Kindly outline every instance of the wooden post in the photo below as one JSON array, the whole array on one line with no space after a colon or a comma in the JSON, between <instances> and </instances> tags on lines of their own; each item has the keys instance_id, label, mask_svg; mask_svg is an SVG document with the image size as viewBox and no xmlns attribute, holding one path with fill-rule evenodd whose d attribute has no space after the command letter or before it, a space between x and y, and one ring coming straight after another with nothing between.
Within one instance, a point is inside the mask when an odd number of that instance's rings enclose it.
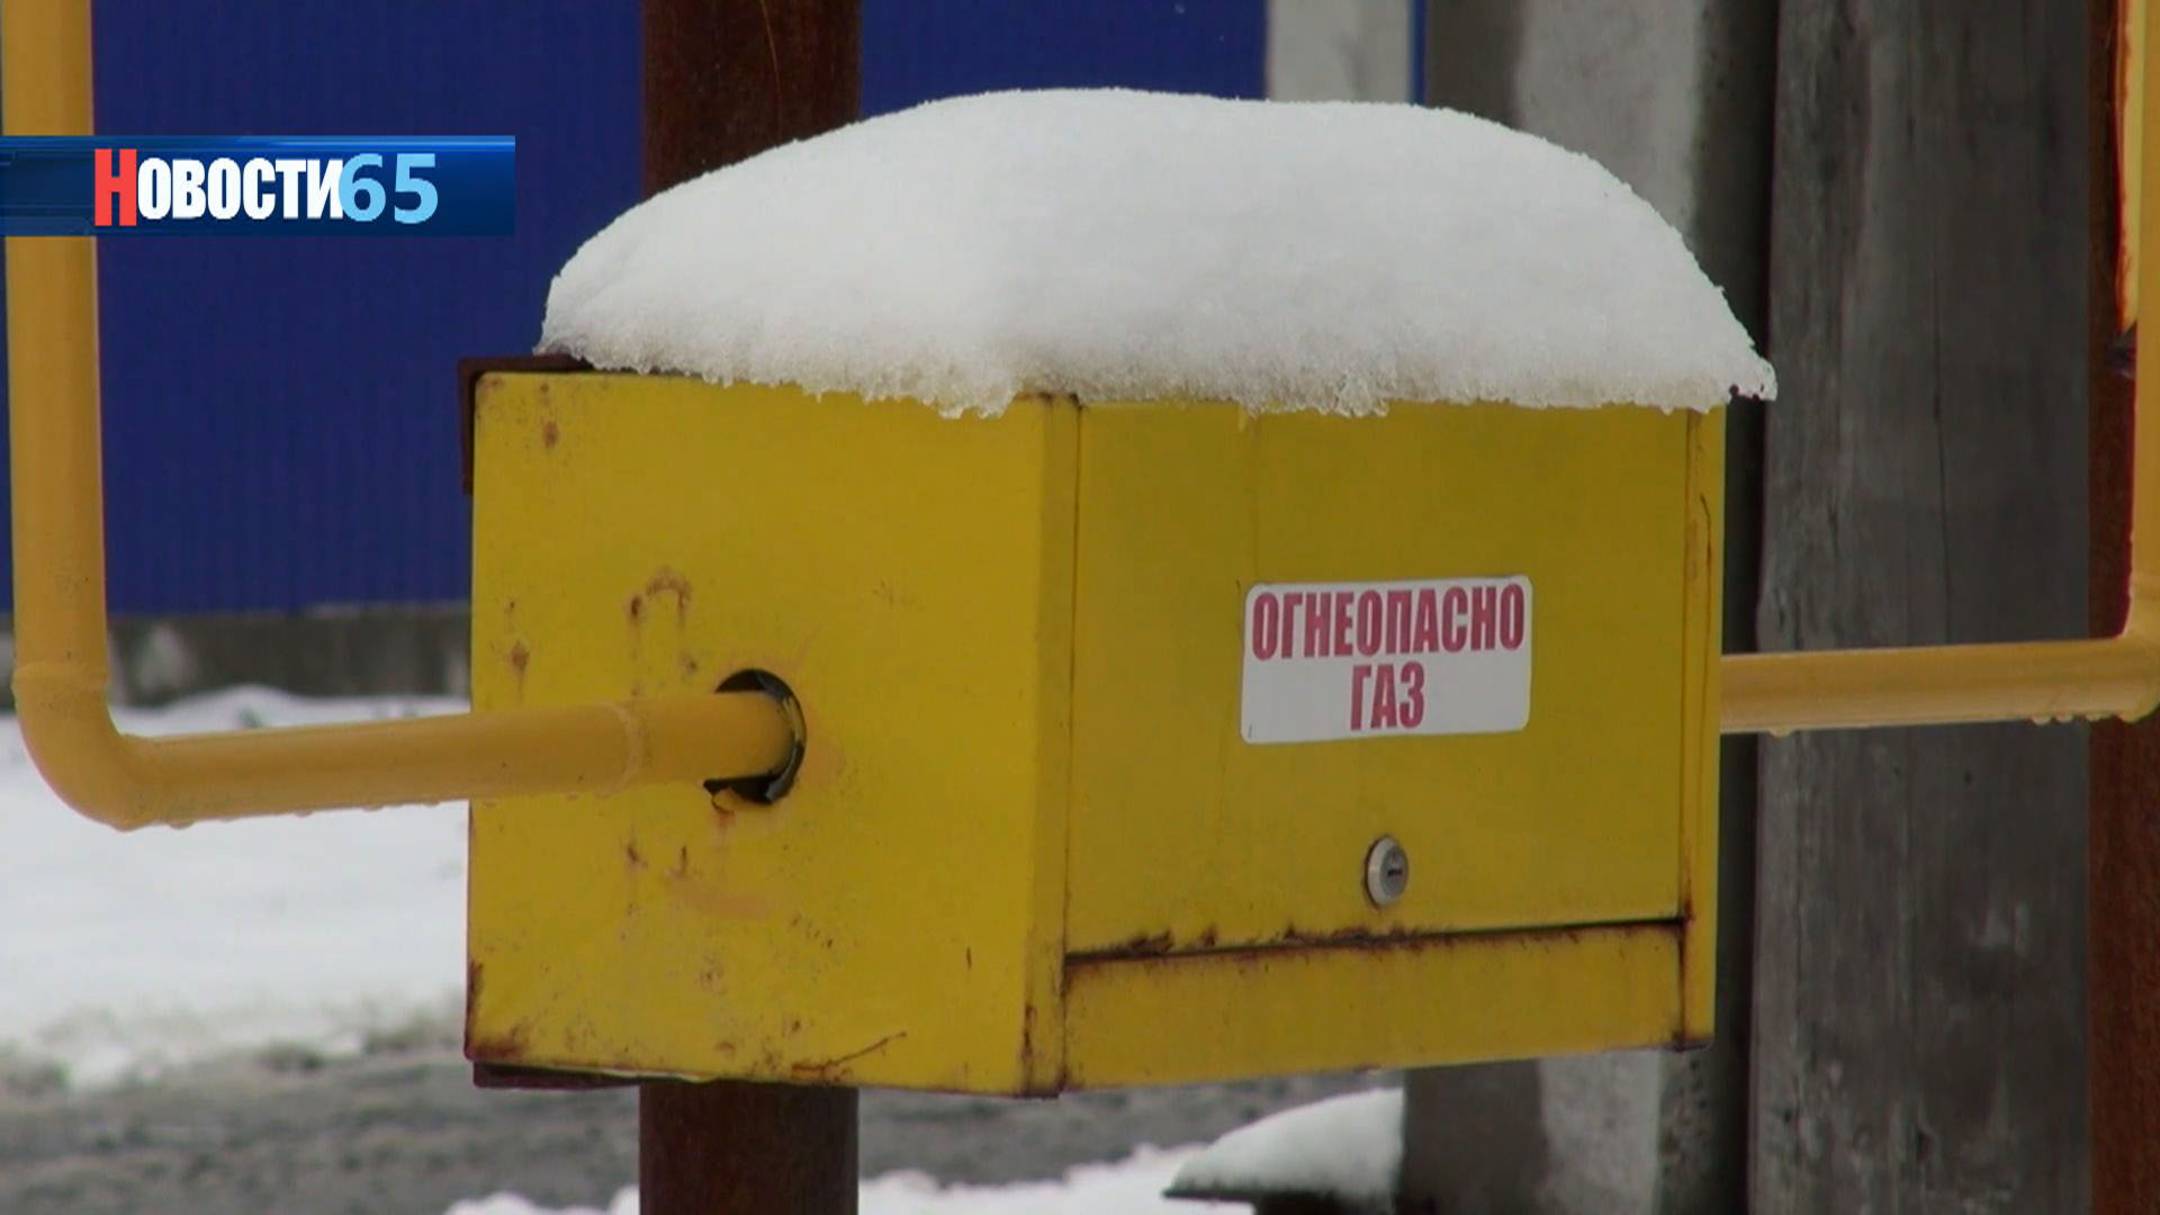
<instances>
[{"instance_id":1,"label":"wooden post","mask_svg":"<svg viewBox=\"0 0 2160 1215\"><path fill-rule=\"evenodd\" d=\"M2160 717L2132 725L2114 722L2095 725L2090 741L2088 995L2093 1203L2094 1215L2141 1215L2160 1210L2160 817ZM2124 617L2130 515L2133 382L2128 373L2122 244L2124 225L2137 220L2121 212L2117 70L2131 5L2124 0L2092 0L2089 99L2091 131L2090 274L2088 351L2091 373L2090 504L2092 537L2090 611L2095 633L2119 631Z\"/></svg>"},{"instance_id":2,"label":"wooden post","mask_svg":"<svg viewBox=\"0 0 2160 1215\"><path fill-rule=\"evenodd\" d=\"M831 130L858 117L860 20L858 0L644 0L644 190L649 194L781 144ZM639 1171L641 1210L647 1215L728 1215L785 1211L802 1215L851 1215L857 1204L857 1095L854 1090L735 1082L696 1084L655 1080L641 1086Z\"/></svg>"},{"instance_id":3,"label":"wooden post","mask_svg":"<svg viewBox=\"0 0 2160 1215\"><path fill-rule=\"evenodd\" d=\"M1779 16L1769 327L1780 377L1780 399L1767 410L1763 639L1765 649L2024 639L2085 634L2086 469L2087 31L2083 6L2036 0L1975 5L1956 0L1785 0ZM1924 1210L2075 1211L2086 1209L2084 817L2085 741L2076 727L2013 725L1827 733L1764 741L1760 823L1751 1209L1766 1211Z\"/></svg>"}]
</instances>

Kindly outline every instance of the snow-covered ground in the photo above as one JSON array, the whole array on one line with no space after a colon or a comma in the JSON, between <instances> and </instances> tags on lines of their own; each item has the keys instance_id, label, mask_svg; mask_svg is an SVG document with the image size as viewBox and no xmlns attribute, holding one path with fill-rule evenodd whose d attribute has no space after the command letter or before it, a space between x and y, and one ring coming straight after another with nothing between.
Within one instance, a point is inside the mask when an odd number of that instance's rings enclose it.
<instances>
[{"instance_id":1,"label":"snow-covered ground","mask_svg":"<svg viewBox=\"0 0 2160 1215\"><path fill-rule=\"evenodd\" d=\"M24 752L16 720L0 716L0 1077L38 1073L80 1089L149 1078L173 1067L226 1053L288 1048L329 1055L357 1052L372 1036L411 1033L417 1026L455 1024L464 978L465 819L463 806L410 807L119 833L73 814L47 789ZM120 712L124 730L160 734L451 712L465 706L447 699L304 700L258 688L201 696L161 710Z\"/></svg>"},{"instance_id":2,"label":"snow-covered ground","mask_svg":"<svg viewBox=\"0 0 2160 1215\"><path fill-rule=\"evenodd\" d=\"M1244 1206L1167 1199L1160 1196L1180 1167L1198 1151L1192 1148L1165 1151L1143 1147L1122 1162L1075 1167L1061 1180L992 1187L942 1186L918 1173L896 1173L865 1183L860 1192L860 1215L1203 1215L1207 1212L1250 1209ZM543 1208L507 1193L456 1204L446 1215L638 1215L637 1191L625 1188L606 1210Z\"/></svg>"},{"instance_id":3,"label":"snow-covered ground","mask_svg":"<svg viewBox=\"0 0 2160 1215\"><path fill-rule=\"evenodd\" d=\"M1278 1113L1229 1133L1183 1163L1173 1177L1173 1188L1180 1193L1221 1196L1325 1194L1360 1208L1380 1208L1395 1193L1401 1158L1404 1094L1398 1089L1384 1089L1344 1095Z\"/></svg>"}]
</instances>

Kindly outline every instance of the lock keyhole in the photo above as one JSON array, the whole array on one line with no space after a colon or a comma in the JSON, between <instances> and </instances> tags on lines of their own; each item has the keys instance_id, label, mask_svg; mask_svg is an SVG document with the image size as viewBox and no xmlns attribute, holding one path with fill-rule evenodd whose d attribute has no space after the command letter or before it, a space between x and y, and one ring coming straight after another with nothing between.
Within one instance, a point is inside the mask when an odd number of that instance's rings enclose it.
<instances>
[{"instance_id":1,"label":"lock keyhole","mask_svg":"<svg viewBox=\"0 0 2160 1215\"><path fill-rule=\"evenodd\" d=\"M1371 845L1365 858L1364 873L1365 890L1369 900L1377 907L1387 907L1397 902L1406 890L1409 877L1409 858L1400 843L1390 836L1381 836Z\"/></svg>"}]
</instances>

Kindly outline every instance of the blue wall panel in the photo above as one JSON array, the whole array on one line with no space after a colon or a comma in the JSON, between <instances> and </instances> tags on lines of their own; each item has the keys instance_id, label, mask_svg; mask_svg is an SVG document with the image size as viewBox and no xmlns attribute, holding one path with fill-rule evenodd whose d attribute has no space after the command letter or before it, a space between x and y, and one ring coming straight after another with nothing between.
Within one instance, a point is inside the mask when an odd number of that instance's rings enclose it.
<instances>
[{"instance_id":1,"label":"blue wall panel","mask_svg":"<svg viewBox=\"0 0 2160 1215\"><path fill-rule=\"evenodd\" d=\"M507 239L141 238L100 244L112 607L118 612L283 611L332 604L457 600L467 593L469 512L458 487L454 365L459 356L524 351L536 338L548 278L585 237L635 200L638 180L639 37L637 3L387 0L366 4L96 0L98 124L107 133L507 133L518 137L517 235ZM1003 87L1110 84L1239 95L1263 92L1264 33L1262 0L1143 0L1099 5L865 0L864 109L875 114L936 97Z\"/></svg>"},{"instance_id":2,"label":"blue wall panel","mask_svg":"<svg viewBox=\"0 0 2160 1215\"><path fill-rule=\"evenodd\" d=\"M469 515L459 488L454 363L462 355L523 351L535 340L548 277L579 243L637 197L638 23L634 4L582 4L476 3L401 0L364 4L179 3L168 0L102 0L96 7L98 124L110 133L510 133L518 138L517 232L509 239L144 238L100 243L112 601L119 611L291 609L325 603L458 599L467 592Z\"/></svg>"},{"instance_id":3,"label":"blue wall panel","mask_svg":"<svg viewBox=\"0 0 2160 1215\"><path fill-rule=\"evenodd\" d=\"M1113 0L1101 3L1043 3L1039 0L863 0L863 104L866 113L881 113L933 98L1008 88L1124 87L1248 97L1265 95L1265 0Z\"/></svg>"}]
</instances>

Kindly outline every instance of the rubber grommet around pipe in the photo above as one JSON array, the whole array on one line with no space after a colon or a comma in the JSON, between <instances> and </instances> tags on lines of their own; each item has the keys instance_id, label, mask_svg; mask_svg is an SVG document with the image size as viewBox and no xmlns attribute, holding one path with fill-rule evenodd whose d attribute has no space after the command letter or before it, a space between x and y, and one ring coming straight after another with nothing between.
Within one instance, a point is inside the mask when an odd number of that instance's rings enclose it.
<instances>
[{"instance_id":1,"label":"rubber grommet around pipe","mask_svg":"<svg viewBox=\"0 0 2160 1215\"><path fill-rule=\"evenodd\" d=\"M780 767L769 773L743 778L706 780L705 791L714 795L726 791L756 805L771 805L790 792L802 764L807 742L806 721L800 703L788 684L773 672L754 668L739 671L722 681L716 690L720 692L762 692L778 702L789 723L792 743Z\"/></svg>"}]
</instances>

